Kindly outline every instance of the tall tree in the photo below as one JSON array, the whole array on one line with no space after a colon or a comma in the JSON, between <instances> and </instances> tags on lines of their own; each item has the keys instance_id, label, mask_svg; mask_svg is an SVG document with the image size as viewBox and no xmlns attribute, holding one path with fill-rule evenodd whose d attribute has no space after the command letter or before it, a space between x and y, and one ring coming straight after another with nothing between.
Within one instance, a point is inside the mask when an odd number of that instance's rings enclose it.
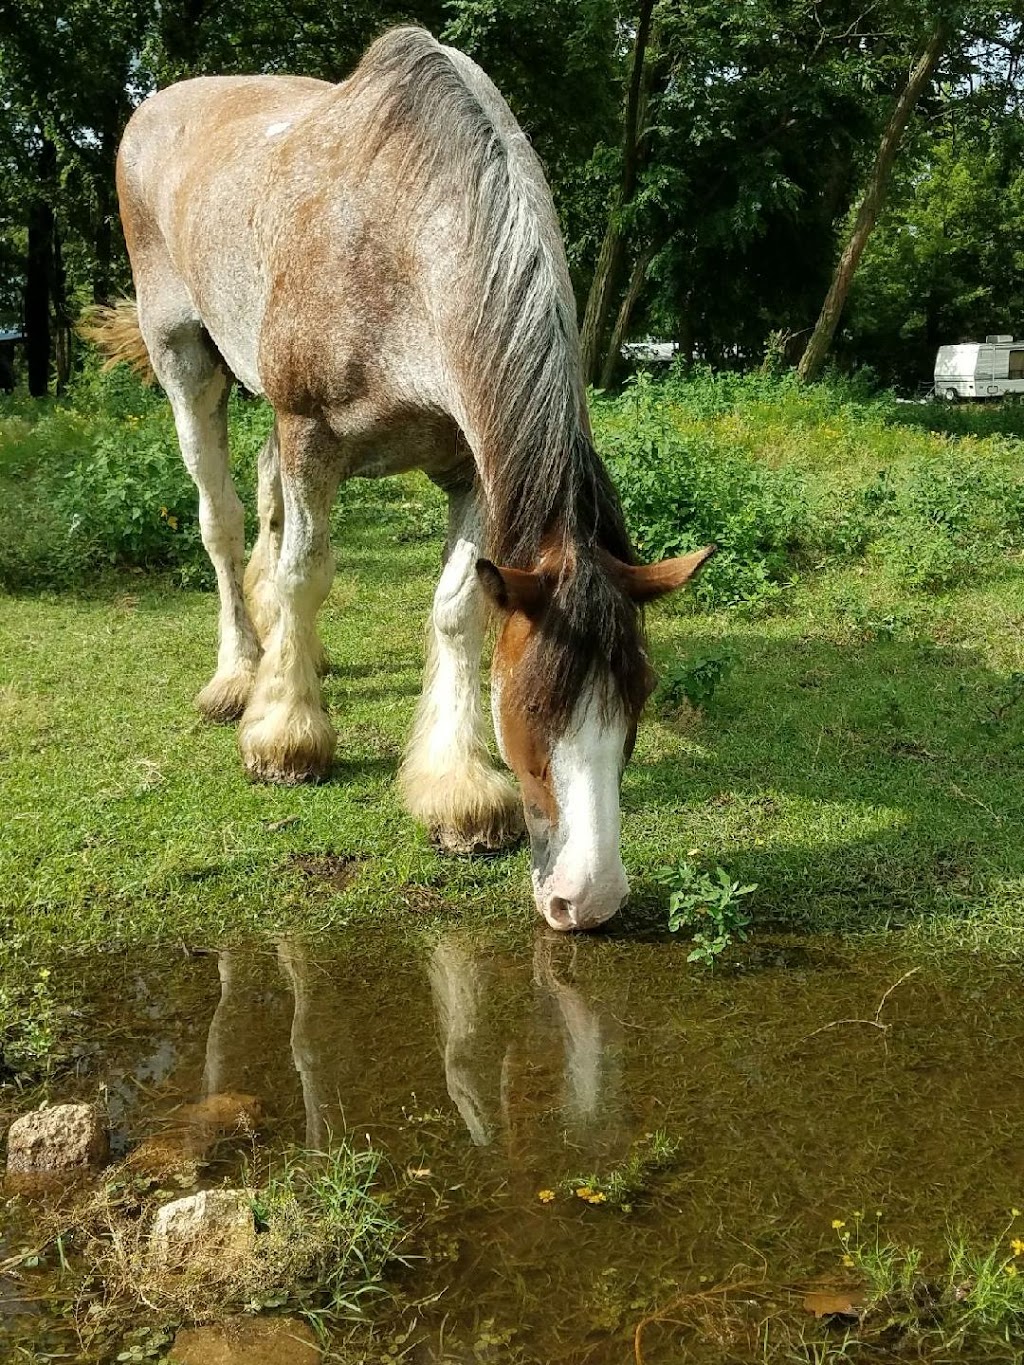
<instances>
[{"instance_id":1,"label":"tall tree","mask_svg":"<svg viewBox=\"0 0 1024 1365\"><path fill-rule=\"evenodd\" d=\"M889 186L893 168L906 125L917 102L930 83L951 34L952 25L942 17L935 25L902 90L884 131L849 238L841 255L817 322L798 367L799 377L806 382L815 379L821 371L830 348L859 262L875 225Z\"/></svg>"},{"instance_id":2,"label":"tall tree","mask_svg":"<svg viewBox=\"0 0 1024 1365\"><path fill-rule=\"evenodd\" d=\"M596 376L602 339L621 273L626 250L626 230L623 216L635 193L641 158L640 144L642 99L655 6L655 0L640 0L632 46L632 54L624 110L620 175L588 296L581 334L581 360L585 381L592 382Z\"/></svg>"}]
</instances>

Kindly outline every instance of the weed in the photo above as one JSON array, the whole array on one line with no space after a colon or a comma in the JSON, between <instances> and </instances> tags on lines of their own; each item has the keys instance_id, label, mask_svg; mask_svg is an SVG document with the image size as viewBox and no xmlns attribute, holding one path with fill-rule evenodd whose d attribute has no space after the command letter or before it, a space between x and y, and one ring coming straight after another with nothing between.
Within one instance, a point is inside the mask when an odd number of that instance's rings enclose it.
<instances>
[{"instance_id":1,"label":"weed","mask_svg":"<svg viewBox=\"0 0 1024 1365\"><path fill-rule=\"evenodd\" d=\"M21 1086L39 1083L48 1077L58 1061L64 1021L70 1007L58 1002L54 991L51 968L26 962L22 942L17 936L11 936L0 947L0 1087L10 1084Z\"/></svg>"},{"instance_id":2,"label":"weed","mask_svg":"<svg viewBox=\"0 0 1024 1365\"><path fill-rule=\"evenodd\" d=\"M990 732L994 732L1002 728L1024 700L1024 670L1018 670L1011 673L997 685L988 703L987 713L982 720L982 726Z\"/></svg>"},{"instance_id":3,"label":"weed","mask_svg":"<svg viewBox=\"0 0 1024 1365\"><path fill-rule=\"evenodd\" d=\"M1024 1274L1019 1273L1024 1253L1024 1240L1007 1237L1017 1218L1017 1213L993 1242L978 1248L963 1232L949 1236L945 1267L936 1274L925 1274L925 1257L919 1249L902 1245L882 1236L877 1220L869 1231L860 1213L854 1214L852 1226L837 1218L833 1224L843 1251L843 1265L861 1276L866 1290L865 1316L869 1325L872 1318L934 1331L948 1349L954 1342L961 1346L967 1338L1005 1337L1024 1326Z\"/></svg>"},{"instance_id":4,"label":"weed","mask_svg":"<svg viewBox=\"0 0 1024 1365\"><path fill-rule=\"evenodd\" d=\"M634 1143L624 1161L603 1174L593 1173L584 1177L575 1177L563 1183L565 1190L584 1203L595 1205L604 1205L629 1213L640 1198L651 1189L657 1175L672 1164L679 1150L679 1142L662 1130L655 1130ZM553 1193L543 1190L542 1196Z\"/></svg>"},{"instance_id":5,"label":"weed","mask_svg":"<svg viewBox=\"0 0 1024 1365\"><path fill-rule=\"evenodd\" d=\"M716 651L698 655L688 661L676 663L663 670L659 684L657 698L658 708L665 712L677 711L685 701L694 709L707 710L718 687L728 676L735 664L735 656L726 651Z\"/></svg>"},{"instance_id":6,"label":"weed","mask_svg":"<svg viewBox=\"0 0 1024 1365\"><path fill-rule=\"evenodd\" d=\"M404 1231L376 1189L382 1159L377 1152L343 1143L328 1153L302 1151L288 1156L264 1189L250 1189L258 1231L252 1251L225 1256L194 1254L185 1265L170 1271L149 1255L148 1232L161 1192L133 1177L128 1167L110 1173L102 1188L64 1216L61 1237L72 1239L80 1250L84 1277L81 1293L92 1301L83 1328L100 1341L123 1333L128 1312L143 1306L167 1319L201 1321L231 1311L259 1312L289 1305L314 1322L361 1318L367 1297L381 1294L384 1270L395 1257ZM145 1359L149 1340L130 1344L127 1359Z\"/></svg>"},{"instance_id":7,"label":"weed","mask_svg":"<svg viewBox=\"0 0 1024 1365\"><path fill-rule=\"evenodd\" d=\"M703 871L691 860L682 860L673 866L662 866L655 874L657 881L670 888L668 926L673 933L683 929L691 931L693 947L686 960L711 966L734 940L746 941L751 918L742 902L757 889L757 884L741 885L720 867L716 867L713 874Z\"/></svg>"}]
</instances>

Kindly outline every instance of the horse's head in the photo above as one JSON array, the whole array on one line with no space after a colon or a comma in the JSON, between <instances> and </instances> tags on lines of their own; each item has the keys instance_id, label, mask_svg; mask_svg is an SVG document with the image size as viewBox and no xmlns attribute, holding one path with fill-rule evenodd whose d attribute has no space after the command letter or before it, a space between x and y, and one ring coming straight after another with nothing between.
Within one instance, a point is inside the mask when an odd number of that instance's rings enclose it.
<instances>
[{"instance_id":1,"label":"horse's head","mask_svg":"<svg viewBox=\"0 0 1024 1365\"><path fill-rule=\"evenodd\" d=\"M492 706L500 753L520 782L532 856L532 880L538 910L553 928L563 930L593 928L617 913L629 893L620 853L620 788L622 773L632 753L640 713L653 685L640 618L640 606L685 584L710 556L714 546L650 566L627 565L600 551L594 556L545 554L533 570L500 567L482 558L476 569L487 595L503 615L492 666Z\"/></svg>"}]
</instances>

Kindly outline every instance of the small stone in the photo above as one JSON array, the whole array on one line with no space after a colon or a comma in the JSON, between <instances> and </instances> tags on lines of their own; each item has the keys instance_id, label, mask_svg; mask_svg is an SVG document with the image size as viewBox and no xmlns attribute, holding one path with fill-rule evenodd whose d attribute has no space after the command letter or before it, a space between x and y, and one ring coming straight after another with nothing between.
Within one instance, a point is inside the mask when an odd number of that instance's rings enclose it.
<instances>
[{"instance_id":1,"label":"small stone","mask_svg":"<svg viewBox=\"0 0 1024 1365\"><path fill-rule=\"evenodd\" d=\"M314 1333L307 1325L293 1318L254 1319L237 1317L228 1319L218 1325L180 1330L169 1355L169 1365L319 1365L321 1356Z\"/></svg>"},{"instance_id":2,"label":"small stone","mask_svg":"<svg viewBox=\"0 0 1024 1365\"><path fill-rule=\"evenodd\" d=\"M149 1240L150 1259L157 1269L178 1270L191 1260L216 1261L224 1268L250 1254L255 1247L256 1231L250 1197L242 1190L209 1190L176 1200L161 1207L155 1217Z\"/></svg>"},{"instance_id":3,"label":"small stone","mask_svg":"<svg viewBox=\"0 0 1024 1365\"><path fill-rule=\"evenodd\" d=\"M11 1173L53 1172L79 1170L98 1167L106 1160L109 1149L106 1127L96 1106L91 1104L65 1104L33 1111L16 1120L8 1131L7 1170Z\"/></svg>"}]
</instances>

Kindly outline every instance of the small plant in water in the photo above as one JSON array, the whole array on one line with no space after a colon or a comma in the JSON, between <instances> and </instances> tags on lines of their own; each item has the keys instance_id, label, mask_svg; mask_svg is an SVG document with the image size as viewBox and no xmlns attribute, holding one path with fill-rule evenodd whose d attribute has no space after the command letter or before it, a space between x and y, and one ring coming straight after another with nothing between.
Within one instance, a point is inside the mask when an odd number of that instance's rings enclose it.
<instances>
[{"instance_id":1,"label":"small plant in water","mask_svg":"<svg viewBox=\"0 0 1024 1365\"><path fill-rule=\"evenodd\" d=\"M662 1130L656 1130L634 1143L626 1159L621 1163L604 1174L592 1173L585 1177L576 1177L566 1182L563 1188L574 1197L590 1205L604 1205L630 1213L637 1198L649 1190L656 1174L671 1164L679 1148L679 1142ZM554 1196L552 1191L542 1191L539 1196L546 1203L545 1195Z\"/></svg>"},{"instance_id":2,"label":"small plant in water","mask_svg":"<svg viewBox=\"0 0 1024 1365\"><path fill-rule=\"evenodd\" d=\"M735 940L746 941L751 920L743 901L757 889L757 884L742 885L719 866L710 874L689 860L682 860L673 866L663 866L654 874L660 883L671 888L668 911L668 929L674 933L682 929L690 931L693 946L687 960L711 965Z\"/></svg>"}]
</instances>

